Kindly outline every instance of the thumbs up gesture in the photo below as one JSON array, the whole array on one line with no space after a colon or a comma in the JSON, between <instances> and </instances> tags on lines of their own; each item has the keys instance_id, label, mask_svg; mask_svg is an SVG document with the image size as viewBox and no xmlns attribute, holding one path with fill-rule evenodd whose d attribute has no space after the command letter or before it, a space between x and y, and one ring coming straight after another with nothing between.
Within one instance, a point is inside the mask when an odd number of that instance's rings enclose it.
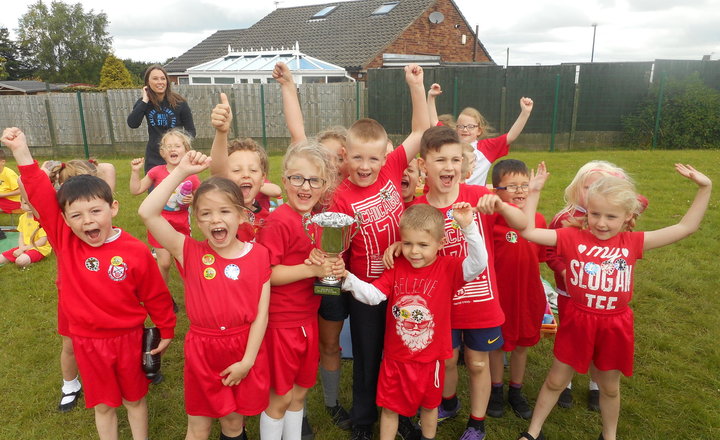
<instances>
[{"instance_id":1,"label":"thumbs up gesture","mask_svg":"<svg viewBox=\"0 0 720 440\"><path fill-rule=\"evenodd\" d=\"M220 103L213 108L211 115L211 124L217 131L227 133L230 129L230 124L232 120L232 112L226 93L220 93Z\"/></svg>"}]
</instances>

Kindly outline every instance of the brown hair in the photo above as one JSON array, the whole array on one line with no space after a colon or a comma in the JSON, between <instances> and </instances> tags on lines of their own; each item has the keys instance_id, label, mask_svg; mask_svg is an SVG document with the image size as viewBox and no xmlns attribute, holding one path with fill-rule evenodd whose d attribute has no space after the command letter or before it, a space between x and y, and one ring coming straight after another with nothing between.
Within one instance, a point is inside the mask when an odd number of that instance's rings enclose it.
<instances>
[{"instance_id":1,"label":"brown hair","mask_svg":"<svg viewBox=\"0 0 720 440\"><path fill-rule=\"evenodd\" d=\"M237 151L247 151L254 152L259 156L262 172L267 176L269 172L269 160L265 149L259 145L256 141L251 138L237 138L230 141L228 145L228 156Z\"/></svg>"},{"instance_id":2,"label":"brown hair","mask_svg":"<svg viewBox=\"0 0 720 440\"><path fill-rule=\"evenodd\" d=\"M65 181L57 192L56 196L63 213L68 205L78 200L91 200L97 198L101 199L112 205L114 200L111 189L107 182L96 176L87 174L82 174L71 177Z\"/></svg>"},{"instance_id":3,"label":"brown hair","mask_svg":"<svg viewBox=\"0 0 720 440\"><path fill-rule=\"evenodd\" d=\"M175 109L179 103L186 101L182 96L172 91L171 86L171 82L165 69L159 65L153 65L148 67L144 75L144 85L148 87L147 92L150 101L155 108L159 109L161 102L158 98L157 94L149 87L149 78L152 71L157 70L161 71L165 77L166 81L166 90L164 96L171 108Z\"/></svg>"},{"instance_id":4,"label":"brown hair","mask_svg":"<svg viewBox=\"0 0 720 440\"><path fill-rule=\"evenodd\" d=\"M325 129L316 134L316 140L322 144L324 140L331 139L335 139L344 147L346 144L348 134L348 130L342 126L333 126Z\"/></svg>"},{"instance_id":5,"label":"brown hair","mask_svg":"<svg viewBox=\"0 0 720 440\"><path fill-rule=\"evenodd\" d=\"M203 195L209 192L216 190L225 194L233 205L237 207L238 211L246 215L246 211L247 207L244 204L244 199L240 188L232 181L226 178L220 177L211 177L201 183L195 193L192 206L195 213L198 213L197 204Z\"/></svg>"},{"instance_id":6,"label":"brown hair","mask_svg":"<svg viewBox=\"0 0 720 440\"><path fill-rule=\"evenodd\" d=\"M435 238L439 240L443 239L445 234L444 229L445 221L441 212L436 208L430 205L424 204L418 204L411 206L405 210L401 217L399 226L401 230L406 229L427 232Z\"/></svg>"},{"instance_id":7,"label":"brown hair","mask_svg":"<svg viewBox=\"0 0 720 440\"><path fill-rule=\"evenodd\" d=\"M445 145L450 144L460 144L461 142L457 133L457 132L450 127L446 126L436 126L428 129L424 132L420 141L420 156L424 159L426 158L428 153L432 151L437 151Z\"/></svg>"},{"instance_id":8,"label":"brown hair","mask_svg":"<svg viewBox=\"0 0 720 440\"><path fill-rule=\"evenodd\" d=\"M446 126L450 127L455 130L456 122L454 116L451 114L442 114L438 116L438 121L445 125Z\"/></svg>"},{"instance_id":9,"label":"brown hair","mask_svg":"<svg viewBox=\"0 0 720 440\"><path fill-rule=\"evenodd\" d=\"M530 174L528 167L524 162L514 159L505 159L496 163L492 171L492 182L493 186L497 187L504 176L510 174L515 174L525 176L529 176Z\"/></svg>"}]
</instances>

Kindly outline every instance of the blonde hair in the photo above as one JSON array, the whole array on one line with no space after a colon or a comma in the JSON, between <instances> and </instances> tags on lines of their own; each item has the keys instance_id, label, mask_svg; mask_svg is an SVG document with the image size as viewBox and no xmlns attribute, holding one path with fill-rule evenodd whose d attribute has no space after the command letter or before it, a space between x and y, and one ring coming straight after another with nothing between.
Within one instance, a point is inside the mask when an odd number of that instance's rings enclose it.
<instances>
[{"instance_id":1,"label":"blonde hair","mask_svg":"<svg viewBox=\"0 0 720 440\"><path fill-rule=\"evenodd\" d=\"M368 118L364 118L357 121L351 126L347 132L347 143L351 145L355 142L367 143L380 142L386 144L389 139L386 131L380 123L373 119Z\"/></svg>"},{"instance_id":2,"label":"blonde hair","mask_svg":"<svg viewBox=\"0 0 720 440\"><path fill-rule=\"evenodd\" d=\"M344 148L346 146L348 131L345 127L341 126L331 126L317 133L316 138L317 141L322 144L324 140L331 139L337 140Z\"/></svg>"},{"instance_id":3,"label":"blonde hair","mask_svg":"<svg viewBox=\"0 0 720 440\"><path fill-rule=\"evenodd\" d=\"M418 204L411 206L405 210L401 217L399 226L401 230L406 229L425 232L429 234L440 241L444 238L445 234L444 229L445 221L441 212L436 208L430 205L424 204Z\"/></svg>"},{"instance_id":4,"label":"blonde hair","mask_svg":"<svg viewBox=\"0 0 720 440\"><path fill-rule=\"evenodd\" d=\"M288 166L294 160L298 158L303 158L309 161L317 167L319 175L325 182L324 190L319 203L323 204L329 201L333 190L337 180L337 171L335 163L332 158L330 153L316 140L307 140L289 146L283 159L282 166L283 177L287 172Z\"/></svg>"},{"instance_id":5,"label":"blonde hair","mask_svg":"<svg viewBox=\"0 0 720 440\"><path fill-rule=\"evenodd\" d=\"M88 160L83 160L76 159L66 162L61 162L54 165L50 168L49 177L56 189L60 187L67 180L72 177L80 175L88 175L97 176L97 161L92 159Z\"/></svg>"},{"instance_id":6,"label":"blonde hair","mask_svg":"<svg viewBox=\"0 0 720 440\"><path fill-rule=\"evenodd\" d=\"M470 107L466 107L460 112L459 116L464 115L472 118L477 123L478 127L481 131L480 137L484 138L489 137L495 134L495 130L488 122L484 117L477 109Z\"/></svg>"},{"instance_id":7,"label":"blonde hair","mask_svg":"<svg viewBox=\"0 0 720 440\"><path fill-rule=\"evenodd\" d=\"M164 133L160 141L160 149L164 149L168 138L172 136L179 138L184 147L186 152L190 151L192 148L191 146L192 138L186 131L180 128L173 128Z\"/></svg>"},{"instance_id":8,"label":"blonde hair","mask_svg":"<svg viewBox=\"0 0 720 440\"><path fill-rule=\"evenodd\" d=\"M601 178L590 186L587 194L588 200L592 197L601 197L609 204L613 206L622 208L631 218L625 223L624 228L625 232L634 229L636 216L634 214L638 212L639 206L635 185L630 181L621 177L610 175Z\"/></svg>"},{"instance_id":9,"label":"blonde hair","mask_svg":"<svg viewBox=\"0 0 720 440\"><path fill-rule=\"evenodd\" d=\"M256 153L259 158L263 174L267 176L269 172L269 160L265 149L261 146L252 138L237 138L230 141L228 145L228 156L238 151L247 151Z\"/></svg>"},{"instance_id":10,"label":"blonde hair","mask_svg":"<svg viewBox=\"0 0 720 440\"><path fill-rule=\"evenodd\" d=\"M586 181L590 175L597 173L603 176L614 176L627 181L632 184L634 184L632 180L623 169L607 161L595 160L587 163L580 168L571 182L566 188L564 192L564 200L566 204L563 208L556 216L556 219L566 213L572 214L580 207L583 211L586 207L580 205L581 195Z\"/></svg>"}]
</instances>

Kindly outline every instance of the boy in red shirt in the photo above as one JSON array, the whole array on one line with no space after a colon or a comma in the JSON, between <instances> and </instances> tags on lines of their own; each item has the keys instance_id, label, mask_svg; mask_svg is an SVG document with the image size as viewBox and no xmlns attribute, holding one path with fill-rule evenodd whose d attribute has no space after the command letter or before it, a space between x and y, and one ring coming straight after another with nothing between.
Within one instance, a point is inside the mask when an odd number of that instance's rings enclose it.
<instances>
[{"instance_id":1,"label":"boy in red shirt","mask_svg":"<svg viewBox=\"0 0 720 440\"><path fill-rule=\"evenodd\" d=\"M49 240L58 256L58 274L63 286L59 300L68 320L78 366L84 381L86 408L94 407L97 430L101 440L118 438L116 408L122 404L126 407L133 440L148 438L147 406L145 398L149 382L141 368L143 325L148 314L160 330L162 341L151 354L161 353L166 349L174 335L176 320L171 296L146 245L113 225L112 218L118 213L118 202L113 200L110 188L102 179L87 174L70 178L56 193L47 176L32 158L23 132L17 128L6 128L1 141L12 150L20 170L29 201L36 209Z\"/></svg>"},{"instance_id":2,"label":"boy in red shirt","mask_svg":"<svg viewBox=\"0 0 720 440\"><path fill-rule=\"evenodd\" d=\"M473 280L484 270L487 263L487 254L469 203L458 203L453 206L455 216L469 244L469 251L466 258L437 255L445 242L444 217L437 209L427 205L414 205L403 213L400 223L400 231L402 242L402 256L376 280L371 284L362 281L352 274L347 275L343 288L350 291L357 300L366 304L375 305L387 300L390 305L387 310L383 358L378 381L377 404L382 407L380 430L380 440L394 440L398 430L398 414L412 418L420 408L423 439L435 439L437 425L437 408L441 401L444 376L443 362L452 356L450 316L452 294L467 282Z\"/></svg>"}]
</instances>

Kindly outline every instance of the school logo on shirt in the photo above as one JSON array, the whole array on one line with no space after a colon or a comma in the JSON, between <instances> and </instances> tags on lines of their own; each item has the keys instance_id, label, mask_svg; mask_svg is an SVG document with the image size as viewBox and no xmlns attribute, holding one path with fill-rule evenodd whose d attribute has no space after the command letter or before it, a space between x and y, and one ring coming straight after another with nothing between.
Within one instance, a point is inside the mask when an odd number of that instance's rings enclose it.
<instances>
[{"instance_id":1,"label":"school logo on shirt","mask_svg":"<svg viewBox=\"0 0 720 440\"><path fill-rule=\"evenodd\" d=\"M402 297L396 304L392 305L392 313L396 320L396 331L405 346L412 352L417 352L427 348L433 340L435 324L433 320L433 315L430 311L424 298L416 295Z\"/></svg>"},{"instance_id":2,"label":"school logo on shirt","mask_svg":"<svg viewBox=\"0 0 720 440\"><path fill-rule=\"evenodd\" d=\"M516 232L514 231L508 231L505 236L507 242L512 243L517 243L518 239L518 236Z\"/></svg>"},{"instance_id":3,"label":"school logo on shirt","mask_svg":"<svg viewBox=\"0 0 720 440\"><path fill-rule=\"evenodd\" d=\"M128 270L127 264L123 262L119 262L118 264L112 264L109 266L108 273L109 278L114 281L122 281L126 279L127 275L127 268Z\"/></svg>"},{"instance_id":4,"label":"school logo on shirt","mask_svg":"<svg viewBox=\"0 0 720 440\"><path fill-rule=\"evenodd\" d=\"M85 268L89 270L95 272L99 271L99 260L94 257L90 257L85 260Z\"/></svg>"}]
</instances>

